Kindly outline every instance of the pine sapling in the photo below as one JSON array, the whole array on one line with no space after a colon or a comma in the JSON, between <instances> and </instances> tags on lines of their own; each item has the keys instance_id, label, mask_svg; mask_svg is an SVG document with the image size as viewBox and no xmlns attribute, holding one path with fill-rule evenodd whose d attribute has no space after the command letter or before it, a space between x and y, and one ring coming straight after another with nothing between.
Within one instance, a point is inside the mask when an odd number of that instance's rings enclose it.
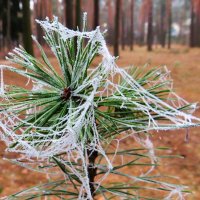
<instances>
[{"instance_id":1,"label":"pine sapling","mask_svg":"<svg viewBox=\"0 0 200 200\"><path fill-rule=\"evenodd\" d=\"M154 172L162 152L166 149L159 147L154 147L151 141L151 131L164 131L191 127L200 125L200 119L192 115L197 104L190 104L175 94L172 90L169 72L166 68L131 67L121 68L117 66L115 57L110 54L103 35L98 27L90 32L85 31L86 13L83 19L83 31L70 30L59 23L56 17L52 20L38 21L45 34L44 38L54 55L57 63L54 67L43 48L33 36L34 41L41 54L41 59L34 57L25 51L24 47L15 48L6 59L21 67L14 66L0 65L1 73L0 138L7 145L6 152L16 152L19 156L15 159L9 160L24 167L48 174L52 178L48 182L6 197L4 199L30 199L47 197L61 199L96 199L100 198L107 199L182 199L187 192L184 186L174 184L170 179ZM3 78L4 71L10 71L25 77L28 82L22 87L5 84ZM132 143L127 146L127 142Z\"/></svg>"}]
</instances>

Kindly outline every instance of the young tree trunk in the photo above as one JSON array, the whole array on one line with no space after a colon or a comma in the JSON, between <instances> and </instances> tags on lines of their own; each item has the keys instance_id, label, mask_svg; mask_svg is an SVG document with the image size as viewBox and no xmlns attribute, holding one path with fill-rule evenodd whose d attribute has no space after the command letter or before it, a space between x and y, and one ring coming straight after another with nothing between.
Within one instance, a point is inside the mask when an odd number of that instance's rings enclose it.
<instances>
[{"instance_id":1,"label":"young tree trunk","mask_svg":"<svg viewBox=\"0 0 200 200\"><path fill-rule=\"evenodd\" d=\"M93 24L93 29L96 29L97 26L99 26L99 0L94 0L94 16L93 21L94 19Z\"/></svg>"},{"instance_id":2,"label":"young tree trunk","mask_svg":"<svg viewBox=\"0 0 200 200\"><path fill-rule=\"evenodd\" d=\"M28 0L22 0L23 10L23 41L24 47L28 53L30 53L31 55L35 54L33 52L33 47L31 35L32 34L31 29L31 25L30 8L30 1Z\"/></svg>"},{"instance_id":3,"label":"young tree trunk","mask_svg":"<svg viewBox=\"0 0 200 200\"><path fill-rule=\"evenodd\" d=\"M88 167L88 174L90 189L92 196L93 198L95 195L95 187L94 185L95 177L97 174L97 168L95 166L95 161L98 156L98 152L94 150L94 151L87 150L88 159L89 163L87 169Z\"/></svg>"},{"instance_id":4,"label":"young tree trunk","mask_svg":"<svg viewBox=\"0 0 200 200\"><path fill-rule=\"evenodd\" d=\"M119 31L120 25L119 27L120 17L120 3L121 5L120 1L121 2L120 0L116 0L115 15L115 27L114 42L114 56L119 56Z\"/></svg>"},{"instance_id":5,"label":"young tree trunk","mask_svg":"<svg viewBox=\"0 0 200 200\"><path fill-rule=\"evenodd\" d=\"M153 13L152 0L148 0L148 25L147 40L147 49L148 51L152 51L153 37L153 22L152 24L153 20Z\"/></svg>"},{"instance_id":6,"label":"young tree trunk","mask_svg":"<svg viewBox=\"0 0 200 200\"><path fill-rule=\"evenodd\" d=\"M130 33L130 50L133 51L134 37L134 0L131 0L130 9L130 30L131 28Z\"/></svg>"},{"instance_id":7,"label":"young tree trunk","mask_svg":"<svg viewBox=\"0 0 200 200\"><path fill-rule=\"evenodd\" d=\"M172 18L172 14L171 7L172 9L171 0L167 0L167 8L168 22L168 42L167 46L168 44L168 49L172 48L171 47L171 30Z\"/></svg>"},{"instance_id":8,"label":"young tree trunk","mask_svg":"<svg viewBox=\"0 0 200 200\"><path fill-rule=\"evenodd\" d=\"M73 21L74 23L73 16L73 1L71 0L65 0L65 13L66 27L70 29L73 29L74 27Z\"/></svg>"}]
</instances>

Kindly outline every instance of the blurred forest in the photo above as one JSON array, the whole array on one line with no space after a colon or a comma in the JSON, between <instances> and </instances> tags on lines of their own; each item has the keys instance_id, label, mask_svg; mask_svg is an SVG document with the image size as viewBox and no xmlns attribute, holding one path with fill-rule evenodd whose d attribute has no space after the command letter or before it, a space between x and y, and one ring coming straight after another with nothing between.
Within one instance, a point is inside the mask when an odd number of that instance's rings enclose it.
<instances>
[{"instance_id":1,"label":"blurred forest","mask_svg":"<svg viewBox=\"0 0 200 200\"><path fill-rule=\"evenodd\" d=\"M146 45L148 51L151 51L159 46L165 48L171 48L171 45L178 44L187 45L191 47L200 47L200 29L198 28L200 25L200 0L29 0L0 0L0 56L2 57L15 46L22 44L29 53L34 54L30 34L36 35L39 42L43 44L42 31L39 26L35 23L35 19L45 19L47 16L50 20L54 15L59 17L59 21L71 29L81 28L82 15L83 11L88 13L88 30L96 29L97 25L101 27L102 31L107 30L106 36L108 44L114 47L114 54L115 56L119 55L119 46L124 50L127 46L131 52L134 48L134 45Z\"/></svg>"}]
</instances>

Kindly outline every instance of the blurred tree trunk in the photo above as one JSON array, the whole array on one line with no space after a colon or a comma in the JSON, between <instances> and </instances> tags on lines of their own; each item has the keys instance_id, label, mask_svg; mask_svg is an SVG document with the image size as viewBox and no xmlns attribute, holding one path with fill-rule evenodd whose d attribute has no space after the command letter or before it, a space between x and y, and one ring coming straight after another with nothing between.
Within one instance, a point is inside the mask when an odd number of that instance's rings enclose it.
<instances>
[{"instance_id":1,"label":"blurred tree trunk","mask_svg":"<svg viewBox=\"0 0 200 200\"><path fill-rule=\"evenodd\" d=\"M31 29L31 25L30 8L30 1L28 0L22 0L23 10L23 41L24 47L28 53L32 55L34 54L33 51L33 47L31 35L32 34Z\"/></svg>"},{"instance_id":2,"label":"blurred tree trunk","mask_svg":"<svg viewBox=\"0 0 200 200\"><path fill-rule=\"evenodd\" d=\"M125 6L127 5L123 4L122 3L121 12L122 12L121 15L121 35L120 33L121 37L121 40L122 50L125 50L125 39L126 41L125 35L125 31L126 33L125 28L125 9L126 7Z\"/></svg>"},{"instance_id":3,"label":"blurred tree trunk","mask_svg":"<svg viewBox=\"0 0 200 200\"><path fill-rule=\"evenodd\" d=\"M95 4L94 0L84 0L80 3L82 3L81 5L82 11L87 12L87 22L86 26L87 24L86 30L92 30L94 25L94 9L90 9L93 8L94 8L94 2Z\"/></svg>"},{"instance_id":4,"label":"blurred tree trunk","mask_svg":"<svg viewBox=\"0 0 200 200\"><path fill-rule=\"evenodd\" d=\"M168 42L167 46L168 44L168 49L172 48L171 47L171 32L172 18L172 7L171 2L172 4L171 0L167 0L167 9L168 23Z\"/></svg>"},{"instance_id":5,"label":"blurred tree trunk","mask_svg":"<svg viewBox=\"0 0 200 200\"><path fill-rule=\"evenodd\" d=\"M191 0L191 17L190 34L190 46L193 47L200 47L200 28L199 30L200 22L200 0Z\"/></svg>"},{"instance_id":6,"label":"blurred tree trunk","mask_svg":"<svg viewBox=\"0 0 200 200\"><path fill-rule=\"evenodd\" d=\"M190 32L190 47L194 47L195 46L194 41L194 25L195 27L194 21L195 15L194 11L194 7L193 0L191 0L191 17Z\"/></svg>"},{"instance_id":7,"label":"blurred tree trunk","mask_svg":"<svg viewBox=\"0 0 200 200\"><path fill-rule=\"evenodd\" d=\"M93 24L93 29L96 29L97 26L99 26L99 0L94 0L94 16L93 21L94 19Z\"/></svg>"},{"instance_id":8,"label":"blurred tree trunk","mask_svg":"<svg viewBox=\"0 0 200 200\"><path fill-rule=\"evenodd\" d=\"M139 43L140 45L144 45L145 35L145 24L146 20L148 17L148 0L143 0L140 8L139 15L139 34L140 32L139 39Z\"/></svg>"},{"instance_id":9,"label":"blurred tree trunk","mask_svg":"<svg viewBox=\"0 0 200 200\"><path fill-rule=\"evenodd\" d=\"M76 11L75 15L76 14L75 18L76 16L75 27L75 31L78 27L79 30L81 30L81 0L76 0L75 11ZM77 52L77 44L78 40L77 42L77 37L75 37L75 44L74 49L75 47L75 52Z\"/></svg>"},{"instance_id":10,"label":"blurred tree trunk","mask_svg":"<svg viewBox=\"0 0 200 200\"><path fill-rule=\"evenodd\" d=\"M48 0L38 0L33 2L36 4L34 4L35 18L40 20L44 20L47 17L51 19L52 19L53 15L52 10L52 2ZM42 44L44 44L43 33L41 28L37 23L36 31L37 29L37 37L38 41Z\"/></svg>"},{"instance_id":11,"label":"blurred tree trunk","mask_svg":"<svg viewBox=\"0 0 200 200\"><path fill-rule=\"evenodd\" d=\"M108 43L111 45L113 45L114 41L113 37L114 27L114 12L113 5L111 0L109 0L107 1L108 17Z\"/></svg>"},{"instance_id":12,"label":"blurred tree trunk","mask_svg":"<svg viewBox=\"0 0 200 200\"><path fill-rule=\"evenodd\" d=\"M109 27L113 27L113 20L114 16L113 11L112 1L108 0L110 1L107 1L108 13L108 25Z\"/></svg>"},{"instance_id":13,"label":"blurred tree trunk","mask_svg":"<svg viewBox=\"0 0 200 200\"><path fill-rule=\"evenodd\" d=\"M115 15L115 27L114 42L114 56L119 56L119 39L120 25L119 27L120 19L120 10L121 0L116 0Z\"/></svg>"},{"instance_id":14,"label":"blurred tree trunk","mask_svg":"<svg viewBox=\"0 0 200 200\"><path fill-rule=\"evenodd\" d=\"M196 18L195 33L195 37L196 35L195 42L195 46L200 47L200 27L199 29L200 25L200 0L196 0L196 4L195 8L196 6L195 13Z\"/></svg>"},{"instance_id":15,"label":"blurred tree trunk","mask_svg":"<svg viewBox=\"0 0 200 200\"><path fill-rule=\"evenodd\" d=\"M134 5L135 1L134 3L135 0L131 0L130 9L130 50L133 51L134 37Z\"/></svg>"},{"instance_id":16,"label":"blurred tree trunk","mask_svg":"<svg viewBox=\"0 0 200 200\"><path fill-rule=\"evenodd\" d=\"M42 4L42 0L38 0L36 1L35 2L35 6L34 4L35 10L34 8L35 12L35 16L36 14L35 18L39 20L42 20L44 16L43 15L42 9L46 9L41 7L43 7ZM38 25L37 23L36 28L37 39L40 44L44 44L44 41L42 36L43 34L42 30L39 24Z\"/></svg>"},{"instance_id":17,"label":"blurred tree trunk","mask_svg":"<svg viewBox=\"0 0 200 200\"><path fill-rule=\"evenodd\" d=\"M11 4L10 13L11 11L10 17L11 17L10 21L11 19L11 41L14 42L14 45L18 45L19 43L19 33L22 33L23 26L22 19L23 21L22 16L23 12L21 8L20 9L20 5L21 1L19 0L10 0Z\"/></svg>"},{"instance_id":18,"label":"blurred tree trunk","mask_svg":"<svg viewBox=\"0 0 200 200\"><path fill-rule=\"evenodd\" d=\"M4 33L3 35L4 31L4 26L3 26L5 18L4 20L4 12L5 6L3 1L0 1L0 36L1 34L0 43L0 51L3 52L4 48L3 50L4 46Z\"/></svg>"},{"instance_id":19,"label":"blurred tree trunk","mask_svg":"<svg viewBox=\"0 0 200 200\"><path fill-rule=\"evenodd\" d=\"M75 29L77 29L77 26L80 30L81 26L81 0L76 0L76 20Z\"/></svg>"},{"instance_id":20,"label":"blurred tree trunk","mask_svg":"<svg viewBox=\"0 0 200 200\"><path fill-rule=\"evenodd\" d=\"M1 35L0 40L0 52L2 52L3 48L3 27L2 26L3 22L2 18L0 18L0 37ZM1 17L1 14L0 16Z\"/></svg>"},{"instance_id":21,"label":"blurred tree trunk","mask_svg":"<svg viewBox=\"0 0 200 200\"><path fill-rule=\"evenodd\" d=\"M11 19L10 6L11 6L10 4L10 0L7 0L7 5L6 20L7 18L6 23L6 28L7 26L6 33L6 43L7 49L10 49L11 47Z\"/></svg>"},{"instance_id":22,"label":"blurred tree trunk","mask_svg":"<svg viewBox=\"0 0 200 200\"><path fill-rule=\"evenodd\" d=\"M147 40L147 49L148 51L152 51L153 37L153 22L152 24L153 20L153 9L152 0L147 0L148 2L148 25Z\"/></svg>"},{"instance_id":23,"label":"blurred tree trunk","mask_svg":"<svg viewBox=\"0 0 200 200\"><path fill-rule=\"evenodd\" d=\"M49 19L53 19L53 12L52 5L52 1L48 1L50 0L46 1L48 0L45 1L46 11L46 17L51 18Z\"/></svg>"},{"instance_id":24,"label":"blurred tree trunk","mask_svg":"<svg viewBox=\"0 0 200 200\"><path fill-rule=\"evenodd\" d=\"M17 45L18 45L19 41L19 33L23 32L22 31L22 18L21 13L22 15L22 11L20 8L20 0L1 0L0 3L0 31L2 35L2 43L3 49L5 46L5 50L9 50L10 49L12 44Z\"/></svg>"},{"instance_id":25,"label":"blurred tree trunk","mask_svg":"<svg viewBox=\"0 0 200 200\"><path fill-rule=\"evenodd\" d=\"M67 28L71 29L75 28L74 27L73 21L74 23L73 16L73 1L71 0L65 0L65 11L66 25Z\"/></svg>"},{"instance_id":26,"label":"blurred tree trunk","mask_svg":"<svg viewBox=\"0 0 200 200\"><path fill-rule=\"evenodd\" d=\"M165 47L166 41L166 0L161 0L160 16L160 43L163 48Z\"/></svg>"}]
</instances>

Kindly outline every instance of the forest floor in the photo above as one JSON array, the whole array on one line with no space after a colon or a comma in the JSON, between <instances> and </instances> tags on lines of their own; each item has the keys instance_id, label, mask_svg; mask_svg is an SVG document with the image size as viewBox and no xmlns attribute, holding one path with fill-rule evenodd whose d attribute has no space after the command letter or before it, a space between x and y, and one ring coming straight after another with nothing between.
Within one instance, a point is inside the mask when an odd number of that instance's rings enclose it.
<instances>
[{"instance_id":1,"label":"forest floor","mask_svg":"<svg viewBox=\"0 0 200 200\"><path fill-rule=\"evenodd\" d=\"M173 46L171 50L158 48L151 52L147 52L145 47L135 47L134 51L130 52L128 48L124 51L120 51L120 57L117 63L120 66L131 66L129 65L142 66L148 62L151 66L161 66L165 65L170 69L172 77L174 81L174 90L182 97L191 102L196 102L200 101L200 49L191 49L181 46ZM181 184L186 184L193 193L185 199L192 199L196 200L200 199L200 135L199 137L200 128L190 128L190 137L189 142L185 142L185 131L178 131L164 132L160 134L163 137L154 137L156 145L171 147L173 154L183 155L184 159L171 159L165 163L163 163L160 170L167 174L179 176ZM0 197L10 194L45 181L45 176L39 173L30 171L27 169L14 165L3 159L5 147L3 143L0 143ZM6 82L13 83L17 83L22 86L26 80L11 73L5 73ZM200 116L200 109L196 110L195 115ZM1 64L6 62L0 59Z\"/></svg>"}]
</instances>

